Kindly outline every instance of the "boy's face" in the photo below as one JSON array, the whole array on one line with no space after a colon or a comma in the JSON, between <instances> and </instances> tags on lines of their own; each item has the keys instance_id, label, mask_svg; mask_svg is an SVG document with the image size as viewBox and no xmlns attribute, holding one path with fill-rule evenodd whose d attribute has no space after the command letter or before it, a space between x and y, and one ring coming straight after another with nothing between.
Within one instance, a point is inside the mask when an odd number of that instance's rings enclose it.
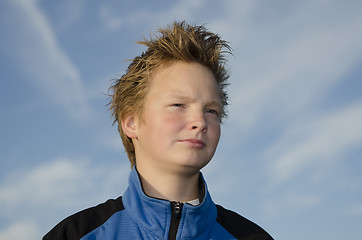
<instances>
[{"instance_id":1,"label":"boy's face","mask_svg":"<svg viewBox=\"0 0 362 240\"><path fill-rule=\"evenodd\" d=\"M210 161L216 149L220 135L220 120L219 116L222 109L216 82L212 72L206 67L197 63L188 63L179 61L157 69L151 80L151 85L147 96L145 100L144 111L142 117L143 121L135 117L136 134L136 138L133 138L136 152L136 163L141 165L143 160L146 165L155 167L169 171L183 171L185 170L198 171Z\"/></svg>"}]
</instances>

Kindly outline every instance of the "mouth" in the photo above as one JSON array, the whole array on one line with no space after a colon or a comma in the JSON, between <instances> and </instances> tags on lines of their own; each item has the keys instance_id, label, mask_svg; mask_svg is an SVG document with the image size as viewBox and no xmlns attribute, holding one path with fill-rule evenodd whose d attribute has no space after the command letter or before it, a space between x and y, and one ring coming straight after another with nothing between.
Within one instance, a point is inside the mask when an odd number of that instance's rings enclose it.
<instances>
[{"instance_id":1,"label":"mouth","mask_svg":"<svg viewBox=\"0 0 362 240\"><path fill-rule=\"evenodd\" d=\"M197 149L203 148L207 145L202 141L197 139L183 139L185 140L180 140L180 142L187 144L191 147L194 148L199 148Z\"/></svg>"}]
</instances>

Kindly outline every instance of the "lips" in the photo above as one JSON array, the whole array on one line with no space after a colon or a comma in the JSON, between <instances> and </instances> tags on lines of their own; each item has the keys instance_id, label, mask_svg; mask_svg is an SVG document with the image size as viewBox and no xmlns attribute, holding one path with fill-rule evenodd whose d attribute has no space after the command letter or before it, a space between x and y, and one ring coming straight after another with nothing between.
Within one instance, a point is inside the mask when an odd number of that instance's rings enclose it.
<instances>
[{"instance_id":1,"label":"lips","mask_svg":"<svg viewBox=\"0 0 362 240\"><path fill-rule=\"evenodd\" d=\"M200 140L196 139L186 139L179 141L189 145L190 147L197 148L202 148L206 146L204 142Z\"/></svg>"}]
</instances>

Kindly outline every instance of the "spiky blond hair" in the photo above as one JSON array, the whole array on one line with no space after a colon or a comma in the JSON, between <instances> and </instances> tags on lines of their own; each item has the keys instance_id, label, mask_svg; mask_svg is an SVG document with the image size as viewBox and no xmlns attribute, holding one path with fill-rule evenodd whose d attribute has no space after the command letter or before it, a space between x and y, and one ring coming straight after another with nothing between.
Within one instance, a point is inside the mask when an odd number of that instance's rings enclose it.
<instances>
[{"instance_id":1,"label":"spiky blond hair","mask_svg":"<svg viewBox=\"0 0 362 240\"><path fill-rule=\"evenodd\" d=\"M174 22L172 26L159 29L160 34L151 36L149 40L145 40L137 43L144 45L148 47L147 51L132 60L125 74L119 79L115 80L110 89L110 110L114 119L114 123L118 123L118 129L120 133L122 141L132 166L136 163L134 146L131 139L122 131L121 121L130 114L136 114L142 117L144 101L149 89L150 84L150 76L159 66L177 61L192 62L197 62L207 67L212 71L217 83L223 109L221 115L222 120L226 115L225 108L228 104L227 94L225 88L229 77L228 72L225 68L226 60L223 53L231 53L231 49L227 42L223 40L216 34L209 32L204 26L190 25L184 22Z\"/></svg>"}]
</instances>

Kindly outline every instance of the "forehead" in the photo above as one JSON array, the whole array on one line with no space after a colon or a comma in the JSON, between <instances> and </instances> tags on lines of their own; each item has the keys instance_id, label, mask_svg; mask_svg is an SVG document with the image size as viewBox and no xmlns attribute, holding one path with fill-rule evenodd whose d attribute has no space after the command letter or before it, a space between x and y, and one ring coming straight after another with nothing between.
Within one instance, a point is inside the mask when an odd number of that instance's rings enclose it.
<instances>
[{"instance_id":1,"label":"forehead","mask_svg":"<svg viewBox=\"0 0 362 240\"><path fill-rule=\"evenodd\" d=\"M211 70L205 66L195 62L190 63L181 61L176 61L159 67L155 71L151 78L150 87L150 91L152 92L156 91L160 93L173 93L177 94L186 93L195 93L200 92L207 95L219 95L218 86L214 76Z\"/></svg>"}]
</instances>

